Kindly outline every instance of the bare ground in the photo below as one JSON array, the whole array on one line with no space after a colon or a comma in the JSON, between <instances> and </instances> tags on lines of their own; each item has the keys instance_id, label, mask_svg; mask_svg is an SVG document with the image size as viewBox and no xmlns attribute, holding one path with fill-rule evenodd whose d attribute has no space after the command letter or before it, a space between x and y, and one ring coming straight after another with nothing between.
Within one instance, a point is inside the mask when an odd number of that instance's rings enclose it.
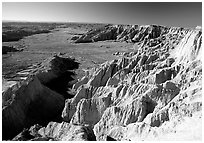
<instances>
[{"instance_id":1,"label":"bare ground","mask_svg":"<svg viewBox=\"0 0 204 143\"><path fill-rule=\"evenodd\" d=\"M12 77L15 77L16 72L26 69L29 66L42 62L48 58L54 55L59 53L75 58L80 64L80 68L76 72L78 78L82 77L84 73L82 69L88 69L98 65L106 61L112 60L118 57L112 54L116 52L121 52L132 51L133 44L124 42L106 41L101 42L89 43L76 44L70 39L75 36L79 36L88 30L82 27L70 28L59 28L54 30L50 33L38 34L26 37L21 40L17 42L3 42L2 46L3 45L8 46L12 46L25 49L21 52L10 53L2 56L2 73L4 78L8 79L12 79Z\"/></svg>"}]
</instances>

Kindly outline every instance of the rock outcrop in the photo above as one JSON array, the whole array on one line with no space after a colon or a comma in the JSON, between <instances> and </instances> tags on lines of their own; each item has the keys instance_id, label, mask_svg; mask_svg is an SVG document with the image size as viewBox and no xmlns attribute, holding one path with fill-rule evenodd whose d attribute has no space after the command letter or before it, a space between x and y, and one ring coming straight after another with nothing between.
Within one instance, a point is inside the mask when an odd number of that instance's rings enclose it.
<instances>
[{"instance_id":1,"label":"rock outcrop","mask_svg":"<svg viewBox=\"0 0 204 143\"><path fill-rule=\"evenodd\" d=\"M132 26L116 25L118 26L108 25L103 28L90 31L75 41L76 43L87 42L93 42L107 40L112 40L134 42L136 47L133 52L125 52L122 57L102 64L97 68L93 68L86 72L85 76L73 85L72 88L76 93L73 98L65 94L65 84L62 82L62 88L58 85L62 79L66 79L67 74L63 75L69 68L74 69L78 66L76 63L69 65L63 66L66 62L57 56L51 65L62 65L50 68L50 70L38 74L23 86L24 88L17 88L13 97L13 90L6 90L3 97L3 101L5 100L3 111L3 126L3 133L12 130L10 122L16 127L22 125L22 120L26 119L34 112L43 113L42 117L54 115L54 111L61 114L62 121L52 122L36 131L37 136L32 134L30 130L26 130L15 139L20 140L22 135L26 135L29 140L64 140L68 141L81 140L86 140L109 141L113 140L120 141L153 140L172 140L176 139L189 140L201 140L202 107L202 62L201 58L202 44L202 33L200 28L192 29L173 27L169 27L154 25L141 26L137 25ZM36 110L33 111L27 104L32 105L32 100L43 101L33 105ZM23 103L23 110L17 113L14 109L20 109L22 105L19 103ZM23 101L15 99L23 99L27 99ZM13 124L15 118L17 124ZM47 100L48 95L51 101ZM36 90L32 90L33 85ZM8 99L13 99L10 103ZM48 106L52 103L52 107ZM46 97L43 96L46 92ZM45 112L46 116L43 116Z\"/></svg>"},{"instance_id":2,"label":"rock outcrop","mask_svg":"<svg viewBox=\"0 0 204 143\"><path fill-rule=\"evenodd\" d=\"M75 43L82 43L93 42L107 40L112 40L116 39L116 37L117 27L115 27L107 25L107 26L97 29L91 30L85 34L81 36L76 40L75 39Z\"/></svg>"},{"instance_id":3,"label":"rock outcrop","mask_svg":"<svg viewBox=\"0 0 204 143\"><path fill-rule=\"evenodd\" d=\"M80 126L64 122L61 123L51 122L47 125L46 129L45 127L40 129L38 132L41 136L46 137L53 138L54 140L69 141L95 141L96 139L93 130L88 126Z\"/></svg>"},{"instance_id":4,"label":"rock outcrop","mask_svg":"<svg viewBox=\"0 0 204 143\"><path fill-rule=\"evenodd\" d=\"M90 125L93 129L97 140L134 140L169 139L171 134L178 139L180 135L176 133L179 126L186 126L189 120L199 119L200 124L202 101L201 102L202 93L201 79L202 72L201 59L202 37L202 33L200 29L189 29L173 27L167 27L154 25L146 26L113 26L111 25L104 28L91 31L79 38L75 43L86 42L91 42L107 40L114 40L135 42L139 48L134 52L124 54L122 58L104 63L98 69L94 68L88 72L84 78L77 83L73 87L77 92L73 99L67 99L65 105L62 115L64 121L73 123L79 125ZM189 133L188 138L194 138L194 135ZM196 139L202 139L197 134ZM196 128L192 128L192 133ZM180 122L182 120L185 122Z\"/></svg>"},{"instance_id":5,"label":"rock outcrop","mask_svg":"<svg viewBox=\"0 0 204 143\"><path fill-rule=\"evenodd\" d=\"M77 124L72 124L64 122L60 123L55 122L51 122L45 127L43 127L37 124L33 126L29 129L25 129L19 134L14 138L11 140L16 141L96 141L96 138L93 131L90 127L91 126L84 125L86 126L75 125Z\"/></svg>"},{"instance_id":6,"label":"rock outcrop","mask_svg":"<svg viewBox=\"0 0 204 143\"><path fill-rule=\"evenodd\" d=\"M107 25L104 27L102 27L98 29L95 29L91 30L78 38L78 39L75 40L75 43L81 43L94 42L108 40L124 41L129 42L142 42L147 43L151 46L153 46L157 45L163 41L159 38L165 38L164 35L169 34L171 31L173 35L171 36L175 36L177 31L180 34L183 34L179 32L185 32L187 29L180 28L174 27L168 27L156 25ZM149 42L147 42L151 39L153 41ZM155 41L158 37L159 39Z\"/></svg>"},{"instance_id":7,"label":"rock outcrop","mask_svg":"<svg viewBox=\"0 0 204 143\"><path fill-rule=\"evenodd\" d=\"M64 106L64 97L61 95L51 90L45 86L41 84L37 77L32 77L34 78L31 78L26 81L24 81L22 85L16 89L11 89L12 91L11 93L7 92L6 91L3 95L3 99L2 104L3 104L2 115L2 123L3 135L3 139L6 139L15 135L19 132L25 127L28 127L33 124L38 122L39 123L44 124L52 119L53 120L57 120L56 117L58 117ZM7 98L9 100L3 100ZM7 97L10 96L9 98Z\"/></svg>"},{"instance_id":8,"label":"rock outcrop","mask_svg":"<svg viewBox=\"0 0 204 143\"><path fill-rule=\"evenodd\" d=\"M26 78L19 78L19 82L10 87L4 89L2 96L2 119L3 139L10 139L20 132L23 128L27 128L36 123L38 123L42 125L46 125L49 121L61 121L61 113L64 107L64 102L67 97L62 94L56 90L54 90L58 88L54 85L61 84L57 86L60 87L63 92L63 86L67 88L68 83L71 75L67 74L67 70L71 70L79 67L77 62L76 64L72 59L56 56L48 60L47 63L44 63L29 71L23 71L17 74ZM66 72L66 79L62 80L61 76L65 74Z\"/></svg>"}]
</instances>

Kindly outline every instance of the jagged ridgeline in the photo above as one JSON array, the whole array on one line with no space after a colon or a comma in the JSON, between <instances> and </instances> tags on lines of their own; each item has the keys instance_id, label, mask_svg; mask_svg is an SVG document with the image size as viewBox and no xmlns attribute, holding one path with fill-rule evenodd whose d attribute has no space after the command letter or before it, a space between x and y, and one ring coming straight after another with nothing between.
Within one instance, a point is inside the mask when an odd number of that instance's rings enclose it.
<instances>
[{"instance_id":1,"label":"jagged ridgeline","mask_svg":"<svg viewBox=\"0 0 204 143\"><path fill-rule=\"evenodd\" d=\"M200 27L190 28L169 27L154 25L139 26L139 25L108 25L103 28L92 30L75 40L75 43L94 42L107 40L111 40L131 42L135 43L135 51L123 54L121 58L101 64L99 68L93 68L86 72L85 76L77 81L73 86L64 84L74 79L69 76L75 74L70 71L78 68L78 64L72 59L68 59L58 56L47 62L52 64L41 64L37 71L27 80L21 82L21 86L16 85L3 92L3 109L2 113L3 127L3 139L11 139L16 136L13 140L67 140L71 141L76 140L91 140L106 141L115 140L120 141L129 140L133 141L140 140L201 140L202 136L202 58L202 31ZM74 95L67 92L68 85L74 91ZM45 70L47 65L49 70ZM33 125L37 123L41 125Z\"/></svg>"}]
</instances>

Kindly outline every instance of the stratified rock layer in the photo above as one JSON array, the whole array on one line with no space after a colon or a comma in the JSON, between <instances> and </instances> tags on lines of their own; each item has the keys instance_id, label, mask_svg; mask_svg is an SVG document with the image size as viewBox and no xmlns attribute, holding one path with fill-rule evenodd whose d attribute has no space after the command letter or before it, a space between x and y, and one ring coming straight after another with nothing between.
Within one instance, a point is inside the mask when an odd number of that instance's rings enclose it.
<instances>
[{"instance_id":1,"label":"stratified rock layer","mask_svg":"<svg viewBox=\"0 0 204 143\"><path fill-rule=\"evenodd\" d=\"M81 43L94 42L108 40L113 40L131 42L140 42L144 41L147 42L147 40L153 39L160 38L166 34L167 34L170 32L181 32L186 31L182 28L170 27L161 26L157 25L105 25L107 26L97 29L95 29L91 30L75 40L75 43ZM153 43L149 43L151 47L152 46L156 45L161 42L159 39L157 42L153 41ZM177 33L173 33L171 34L175 34Z\"/></svg>"},{"instance_id":2,"label":"stratified rock layer","mask_svg":"<svg viewBox=\"0 0 204 143\"><path fill-rule=\"evenodd\" d=\"M24 85L22 89L17 86L18 91L10 90L4 91L3 96L3 115L3 134L8 134L8 131L12 130L11 125L17 129L22 129L25 119L32 117L30 113L38 111L40 119L49 116L56 117L55 112L60 113L63 121L51 122L45 127L39 129L34 137L26 130L14 138L14 140L67 140L71 141L76 140L96 140L100 141L111 140L126 140L130 141L143 140L201 140L202 124L202 56L202 35L201 28L192 29L188 29L176 27L167 27L155 25L149 25L143 26L135 25L131 26L125 25L108 25L103 28L90 31L76 40L75 43L88 42L94 42L106 40L113 40L130 42L134 42L134 51L125 53L118 59L101 64L98 68L93 68L87 72L85 76L76 83L72 87L76 93L73 98L66 94L66 90L65 82L60 83L60 81L66 79L66 72L67 68L76 69L79 65L75 63L66 66L66 59L57 57L52 61L50 70L38 74ZM38 102L32 106L36 108L29 108L33 100ZM28 139L24 139L24 133ZM12 93L16 93L14 97ZM37 110L39 106L41 110ZM19 109L18 112L14 109Z\"/></svg>"},{"instance_id":3,"label":"stratified rock layer","mask_svg":"<svg viewBox=\"0 0 204 143\"><path fill-rule=\"evenodd\" d=\"M76 96L72 99L67 99L65 105L62 115L64 121L80 125L89 124L93 129L97 140L147 140L156 139L172 140L171 135L176 139L180 139L182 132L177 131L180 126L186 126L189 120L196 120L200 123L202 105L201 94L202 89L201 82L202 69L201 62L202 34L201 29L188 29L173 27L167 27L154 25L140 26L111 26L91 31L76 40L76 43L85 42L93 42L107 40L114 40L134 42L140 48L133 52L124 54L122 58L104 63L98 68L94 68L88 72L86 76L73 86L76 91ZM182 139L201 139L199 132L203 128L193 128L189 127L189 133ZM192 133L198 133L197 137Z\"/></svg>"},{"instance_id":4,"label":"stratified rock layer","mask_svg":"<svg viewBox=\"0 0 204 143\"><path fill-rule=\"evenodd\" d=\"M42 125L46 125L50 120L57 121L61 121L61 113L64 107L64 102L68 95L64 96L57 92L56 86L52 86L58 84L59 78L64 79L60 77L69 70L74 69L78 67L78 63L74 62L74 60L69 58L65 58L57 56L50 59L46 62L36 67L36 69L33 68L32 71L23 71L19 73L19 78L23 76L26 79L22 79L14 85L3 91L2 100L2 119L3 139L10 139L12 138L25 128L27 128L36 123L38 123ZM63 91L63 87L66 83L66 89L69 79L70 81L69 74L65 74L68 79L61 80L62 83L57 86L61 86Z\"/></svg>"},{"instance_id":5,"label":"stratified rock layer","mask_svg":"<svg viewBox=\"0 0 204 143\"><path fill-rule=\"evenodd\" d=\"M61 95L57 93L42 85L38 79L38 78L35 77L23 83L23 85L15 91L7 101L3 102L2 118L3 140L5 137L5 139L13 136L17 133L21 131L24 127L28 127L34 123L38 121L39 123L43 124L47 122L51 119L55 119L59 114L62 110L64 106L64 97ZM4 96L7 96L7 93L5 93Z\"/></svg>"},{"instance_id":6,"label":"stratified rock layer","mask_svg":"<svg viewBox=\"0 0 204 143\"><path fill-rule=\"evenodd\" d=\"M59 123L54 122L50 122L47 126L46 128L42 128L37 132L44 137L47 137L55 139L53 140L70 141L95 141L96 139L93 130L88 126L81 126L70 124L65 122Z\"/></svg>"}]
</instances>

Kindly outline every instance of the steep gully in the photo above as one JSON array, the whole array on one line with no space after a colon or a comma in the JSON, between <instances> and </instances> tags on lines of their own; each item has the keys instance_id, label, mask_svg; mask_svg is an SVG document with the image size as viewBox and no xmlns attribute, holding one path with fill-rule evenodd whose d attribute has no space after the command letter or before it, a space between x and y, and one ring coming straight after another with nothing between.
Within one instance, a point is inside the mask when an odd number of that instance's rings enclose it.
<instances>
[{"instance_id":1,"label":"steep gully","mask_svg":"<svg viewBox=\"0 0 204 143\"><path fill-rule=\"evenodd\" d=\"M74 69L78 68L78 64L69 59L60 58L58 56L51 60L42 64L37 73L23 86L8 90L3 93L3 101L5 100L3 111L3 135L4 139L10 139L25 127L29 127L37 122L47 127L41 127L33 137L40 136L38 139L71 140L133 140L144 139L151 135L155 135L166 129L161 126L165 123L172 122L179 117L191 116L196 112L200 111L202 106L202 102L196 100L191 102L187 99L192 99L200 97L202 68L201 67L201 54L202 34L200 29L187 29L175 27L167 27L155 25L140 26L136 25L132 26L117 25L115 26L109 25L104 28L90 31L77 39L75 43L86 42L91 42L107 40L116 40L120 41L133 42L140 47L133 53L125 53L123 57L118 60L114 60L103 64L98 68L94 68L86 73L83 78L73 85L72 89L77 93L73 96L67 95L67 83L71 77L67 78L70 73L66 69ZM38 121L47 121L43 124ZM17 136L15 140L21 140ZM10 130L13 134L6 132ZM10 104L9 99L13 98ZM36 120L32 122L31 118ZM18 109L17 113L14 109ZM13 125L12 129L9 125ZM17 98L22 100L15 100Z\"/></svg>"}]
</instances>

